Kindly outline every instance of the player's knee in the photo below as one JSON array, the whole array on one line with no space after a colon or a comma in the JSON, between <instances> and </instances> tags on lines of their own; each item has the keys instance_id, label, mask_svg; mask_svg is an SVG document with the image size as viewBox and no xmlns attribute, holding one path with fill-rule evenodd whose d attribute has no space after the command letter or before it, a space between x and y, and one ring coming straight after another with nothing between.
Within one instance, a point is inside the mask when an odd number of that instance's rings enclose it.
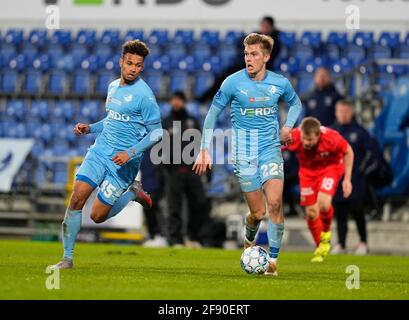
<instances>
[{"instance_id":1,"label":"player's knee","mask_svg":"<svg viewBox=\"0 0 409 320\"><path fill-rule=\"evenodd\" d=\"M106 217L101 215L94 212L91 213L91 218L94 222L98 224L103 223L106 219Z\"/></svg>"},{"instance_id":2,"label":"player's knee","mask_svg":"<svg viewBox=\"0 0 409 320\"><path fill-rule=\"evenodd\" d=\"M268 203L268 206L269 214L275 215L280 213L281 207L281 201L279 200L273 200Z\"/></svg>"},{"instance_id":3,"label":"player's knee","mask_svg":"<svg viewBox=\"0 0 409 320\"><path fill-rule=\"evenodd\" d=\"M251 216L256 220L262 220L264 218L265 214L265 209L259 209L251 211Z\"/></svg>"},{"instance_id":4,"label":"player's knee","mask_svg":"<svg viewBox=\"0 0 409 320\"><path fill-rule=\"evenodd\" d=\"M310 208L306 208L306 213L307 219L311 220L315 220L318 216L318 210L314 207L308 207Z\"/></svg>"},{"instance_id":5,"label":"player's knee","mask_svg":"<svg viewBox=\"0 0 409 320\"><path fill-rule=\"evenodd\" d=\"M321 212L328 212L330 210L331 204L330 202L323 201L318 203L320 213Z\"/></svg>"}]
</instances>

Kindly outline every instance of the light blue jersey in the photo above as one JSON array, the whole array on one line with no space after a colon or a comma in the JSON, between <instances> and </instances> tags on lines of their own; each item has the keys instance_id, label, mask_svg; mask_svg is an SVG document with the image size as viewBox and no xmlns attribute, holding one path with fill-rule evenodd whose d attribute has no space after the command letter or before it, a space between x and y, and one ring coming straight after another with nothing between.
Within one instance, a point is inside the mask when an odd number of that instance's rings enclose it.
<instances>
[{"instance_id":1,"label":"light blue jersey","mask_svg":"<svg viewBox=\"0 0 409 320\"><path fill-rule=\"evenodd\" d=\"M100 186L99 199L107 205L113 205L115 202L134 180L138 172L143 152L159 140L161 136L152 137L152 133L157 129L161 129L159 108L153 93L149 87L142 79L138 78L133 84L120 86L120 79L115 80L109 85L106 103L107 118L90 125L91 133L100 133L97 137L95 142L90 148L77 174L77 179L86 182L94 187ZM111 160L117 153L125 150L131 158L124 166L117 165Z\"/></svg>"},{"instance_id":2,"label":"light blue jersey","mask_svg":"<svg viewBox=\"0 0 409 320\"><path fill-rule=\"evenodd\" d=\"M211 135L205 133L207 129L213 130L218 116L224 108L230 105L231 120L233 132L232 139L232 158L236 175L244 192L249 192L259 189L268 179L283 179L283 160L281 152L279 114L278 102L281 97L290 107L284 126L293 127L302 109L301 102L288 79L271 71L266 71L265 79L261 81L256 81L250 78L247 71L243 69L226 78L218 92L215 96L211 107L205 121L201 149L210 149Z\"/></svg>"}]
</instances>

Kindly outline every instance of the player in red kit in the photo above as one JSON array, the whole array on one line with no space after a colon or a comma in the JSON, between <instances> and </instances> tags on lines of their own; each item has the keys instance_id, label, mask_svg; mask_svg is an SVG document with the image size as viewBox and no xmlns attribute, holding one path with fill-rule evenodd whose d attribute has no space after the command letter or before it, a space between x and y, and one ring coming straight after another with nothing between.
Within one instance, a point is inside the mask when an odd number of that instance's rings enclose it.
<instances>
[{"instance_id":1,"label":"player in red kit","mask_svg":"<svg viewBox=\"0 0 409 320\"><path fill-rule=\"evenodd\" d=\"M351 176L354 155L351 147L345 139L337 132L321 125L317 118L308 117L302 120L300 127L292 130L291 143L287 146L288 150L297 153L299 163L300 195L301 195L300 204L306 208L306 220L317 247L311 262L322 262L330 251L331 225L334 210L332 204L332 199L337 189L338 183L344 174L344 179L342 184L343 194L345 198L349 197L352 191Z\"/></svg>"}]
</instances>

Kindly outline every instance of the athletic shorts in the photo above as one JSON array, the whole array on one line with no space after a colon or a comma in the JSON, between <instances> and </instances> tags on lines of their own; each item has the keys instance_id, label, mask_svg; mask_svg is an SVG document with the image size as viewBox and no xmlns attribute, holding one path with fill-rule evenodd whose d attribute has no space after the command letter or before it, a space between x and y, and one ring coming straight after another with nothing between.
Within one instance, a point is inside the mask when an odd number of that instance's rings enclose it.
<instances>
[{"instance_id":1,"label":"athletic shorts","mask_svg":"<svg viewBox=\"0 0 409 320\"><path fill-rule=\"evenodd\" d=\"M111 160L114 155L107 155L92 148L87 153L76 175L76 180L86 182L94 188L99 187L98 197L100 201L107 205L112 206L122 194L132 184L136 177L140 166L141 158L134 159L122 166L117 165Z\"/></svg>"},{"instance_id":2,"label":"athletic shorts","mask_svg":"<svg viewBox=\"0 0 409 320\"><path fill-rule=\"evenodd\" d=\"M317 201L318 192L326 193L331 196L335 194L340 180L344 173L344 165L332 165L325 170L321 172L317 172L316 176L310 175L304 175L301 170L299 174L300 182L300 206L309 206L315 204Z\"/></svg>"},{"instance_id":3,"label":"athletic shorts","mask_svg":"<svg viewBox=\"0 0 409 320\"><path fill-rule=\"evenodd\" d=\"M249 192L261 189L263 184L270 179L277 179L284 180L284 173L283 160L280 148L274 149L269 148L259 153L258 157L245 159L236 159L234 162L234 172L238 179L242 192Z\"/></svg>"}]
</instances>

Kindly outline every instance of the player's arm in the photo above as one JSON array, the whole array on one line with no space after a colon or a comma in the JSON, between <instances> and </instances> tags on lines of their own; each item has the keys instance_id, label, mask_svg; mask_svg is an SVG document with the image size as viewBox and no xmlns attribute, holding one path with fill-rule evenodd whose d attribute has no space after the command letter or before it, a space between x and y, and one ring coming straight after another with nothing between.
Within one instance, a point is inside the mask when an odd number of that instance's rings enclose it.
<instances>
[{"instance_id":1,"label":"player's arm","mask_svg":"<svg viewBox=\"0 0 409 320\"><path fill-rule=\"evenodd\" d=\"M302 104L298 96L292 86L290 82L286 78L286 85L285 90L283 94L283 97L287 104L288 104L289 108L286 121L284 125L280 131L280 141L287 145L291 143L291 130L294 126L297 120L301 113L302 109Z\"/></svg>"},{"instance_id":2,"label":"player's arm","mask_svg":"<svg viewBox=\"0 0 409 320\"><path fill-rule=\"evenodd\" d=\"M200 151L198 155L194 165L192 169L196 174L201 175L205 174L208 168L211 170L212 166L212 159L209 151L213 135L213 131L216 125L216 122L218 117L227 105L229 105L232 99L231 91L233 93L232 86L228 77L222 84L220 89L217 93L214 98L211 106L205 119L202 132L201 145Z\"/></svg>"},{"instance_id":3,"label":"player's arm","mask_svg":"<svg viewBox=\"0 0 409 320\"><path fill-rule=\"evenodd\" d=\"M140 155L145 151L150 148L162 139L163 133L162 125L161 124L159 107L156 102L155 98L151 96L146 96L148 97L143 98L141 105L141 113L147 133L137 144L131 147L124 151L120 152L111 159L118 165L124 165L124 164Z\"/></svg>"},{"instance_id":4,"label":"player's arm","mask_svg":"<svg viewBox=\"0 0 409 320\"><path fill-rule=\"evenodd\" d=\"M346 150L344 154L344 165L345 169L344 178L342 186L343 190L343 194L344 198L348 198L350 195L352 191L352 185L351 181L353 164L354 157L354 153L353 150L349 144L348 143Z\"/></svg>"},{"instance_id":5,"label":"player's arm","mask_svg":"<svg viewBox=\"0 0 409 320\"><path fill-rule=\"evenodd\" d=\"M77 123L74 128L74 132L77 136L92 133L98 133L102 132L104 125L105 118L95 123L91 124Z\"/></svg>"}]
</instances>

